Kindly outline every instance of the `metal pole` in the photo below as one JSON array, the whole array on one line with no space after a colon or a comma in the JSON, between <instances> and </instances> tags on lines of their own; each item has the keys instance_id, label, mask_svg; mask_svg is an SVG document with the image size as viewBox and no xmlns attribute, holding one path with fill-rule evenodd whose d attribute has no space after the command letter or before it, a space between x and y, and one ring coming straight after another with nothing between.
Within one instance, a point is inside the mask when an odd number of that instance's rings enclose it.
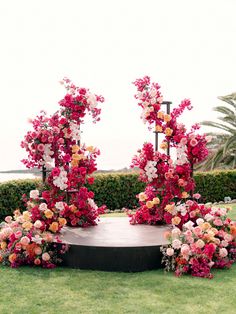
<instances>
[{"instance_id":1,"label":"metal pole","mask_svg":"<svg viewBox=\"0 0 236 314\"><path fill-rule=\"evenodd\" d=\"M46 168L43 164L42 171L42 180L44 184L46 180L46 175L47 173Z\"/></svg>"}]
</instances>

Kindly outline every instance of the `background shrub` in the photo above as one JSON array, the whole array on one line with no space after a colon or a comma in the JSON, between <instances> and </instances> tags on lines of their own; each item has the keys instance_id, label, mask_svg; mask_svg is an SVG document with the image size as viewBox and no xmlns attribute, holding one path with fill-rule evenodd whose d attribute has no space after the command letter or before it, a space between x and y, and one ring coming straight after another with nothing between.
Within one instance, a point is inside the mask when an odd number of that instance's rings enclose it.
<instances>
[{"instance_id":1,"label":"background shrub","mask_svg":"<svg viewBox=\"0 0 236 314\"><path fill-rule=\"evenodd\" d=\"M38 189L41 184L41 180L39 179L29 179L25 180L17 180L5 182L0 184L0 218L1 218L7 215L11 215L16 208L18 208L22 210L25 209L24 204L22 200L22 195L25 194L29 195L30 190Z\"/></svg>"},{"instance_id":2,"label":"background shrub","mask_svg":"<svg viewBox=\"0 0 236 314\"><path fill-rule=\"evenodd\" d=\"M132 209L138 205L136 195L144 190L145 184L138 180L138 173L108 173L104 174L95 174L95 182L92 186L88 186L90 190L94 191L95 195L95 200L99 206L106 204L109 210L121 209L124 207ZM236 170L229 171L198 172L193 175L196 182L196 192L199 192L202 196L202 202L214 202L224 200L224 197L228 196L232 199L236 199ZM29 179L27 180L21 180L5 182L0 184L0 217L12 214L13 211L17 208L24 209L23 203L21 199L22 194L27 194L28 196L31 189L41 189L42 187L40 179Z\"/></svg>"}]
</instances>

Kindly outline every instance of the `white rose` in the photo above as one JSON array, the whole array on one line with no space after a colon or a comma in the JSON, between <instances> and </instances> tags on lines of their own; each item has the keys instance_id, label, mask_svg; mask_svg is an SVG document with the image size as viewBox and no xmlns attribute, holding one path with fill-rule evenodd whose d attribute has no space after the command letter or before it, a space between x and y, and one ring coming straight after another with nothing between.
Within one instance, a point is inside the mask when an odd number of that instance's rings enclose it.
<instances>
[{"instance_id":1,"label":"white rose","mask_svg":"<svg viewBox=\"0 0 236 314\"><path fill-rule=\"evenodd\" d=\"M45 211L47 208L47 204L45 203L41 203L39 206L40 211Z\"/></svg>"},{"instance_id":2,"label":"white rose","mask_svg":"<svg viewBox=\"0 0 236 314\"><path fill-rule=\"evenodd\" d=\"M180 240L176 239L172 242L172 247L175 249L180 249L180 248L182 244Z\"/></svg>"},{"instance_id":3,"label":"white rose","mask_svg":"<svg viewBox=\"0 0 236 314\"><path fill-rule=\"evenodd\" d=\"M39 196L39 191L37 190L31 190L30 193L30 198L35 199L37 199Z\"/></svg>"},{"instance_id":4,"label":"white rose","mask_svg":"<svg viewBox=\"0 0 236 314\"><path fill-rule=\"evenodd\" d=\"M57 202L56 201L55 206L58 210L64 210L64 206L63 202Z\"/></svg>"}]
</instances>

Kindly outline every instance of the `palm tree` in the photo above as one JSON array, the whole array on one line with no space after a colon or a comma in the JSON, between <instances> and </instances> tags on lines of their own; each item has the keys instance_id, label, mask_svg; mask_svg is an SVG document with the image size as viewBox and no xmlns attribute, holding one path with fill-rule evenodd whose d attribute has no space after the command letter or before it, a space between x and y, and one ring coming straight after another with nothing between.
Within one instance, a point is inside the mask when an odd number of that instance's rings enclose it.
<instances>
[{"instance_id":1,"label":"palm tree","mask_svg":"<svg viewBox=\"0 0 236 314\"><path fill-rule=\"evenodd\" d=\"M213 142L209 144L209 149L211 152L209 157L205 163L202 166L205 170L219 168L229 168L233 169L236 168L236 93L219 97L217 98L227 103L229 106L223 105L212 108L215 111L222 114L218 119L221 122L204 121L200 124L207 126L214 127L225 133L219 133L213 137Z\"/></svg>"}]
</instances>

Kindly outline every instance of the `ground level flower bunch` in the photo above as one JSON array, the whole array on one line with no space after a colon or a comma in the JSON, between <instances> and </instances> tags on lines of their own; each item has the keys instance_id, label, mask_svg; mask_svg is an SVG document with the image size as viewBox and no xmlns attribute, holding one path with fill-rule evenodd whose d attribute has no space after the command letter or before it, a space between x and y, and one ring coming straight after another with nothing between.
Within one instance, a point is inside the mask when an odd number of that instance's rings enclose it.
<instances>
[{"instance_id":1,"label":"ground level flower bunch","mask_svg":"<svg viewBox=\"0 0 236 314\"><path fill-rule=\"evenodd\" d=\"M61 260L61 256L66 252L67 248L65 245L57 246L60 241L58 237L53 235L54 231L49 227L48 229L45 223L46 219L45 218L35 217L34 214L29 211L25 211L22 213L18 210L16 210L13 217L9 216L6 217L4 222L1 222L0 227L0 262L4 265L8 265L12 267L17 267L23 265L28 265L41 266L45 268L54 268ZM51 226L57 222L53 222L49 225Z\"/></svg>"},{"instance_id":2,"label":"ground level flower bunch","mask_svg":"<svg viewBox=\"0 0 236 314\"><path fill-rule=\"evenodd\" d=\"M166 270L173 270L177 276L181 276L183 274L190 274L193 276L209 278L213 277L211 270L215 268L229 268L236 259L236 223L227 218L227 211L230 209L213 207L203 209L205 205L199 205L198 210L193 211L194 215L193 220L190 220L183 225L182 229L174 227L171 232L166 235L170 242L168 246L162 247L163 259Z\"/></svg>"}]
</instances>

